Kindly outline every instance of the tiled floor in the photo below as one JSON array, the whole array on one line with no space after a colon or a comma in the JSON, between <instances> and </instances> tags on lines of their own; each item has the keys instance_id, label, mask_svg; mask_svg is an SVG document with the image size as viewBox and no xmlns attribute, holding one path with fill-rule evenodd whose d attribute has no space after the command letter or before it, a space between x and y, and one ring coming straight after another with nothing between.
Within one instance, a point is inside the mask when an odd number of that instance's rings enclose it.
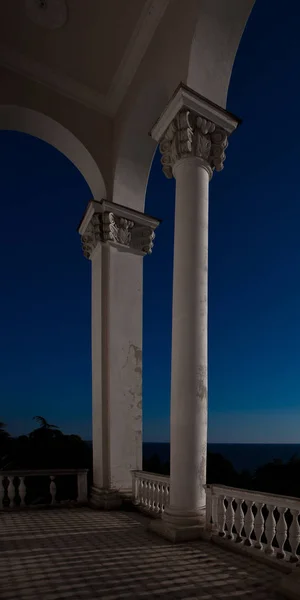
<instances>
[{"instance_id":1,"label":"tiled floor","mask_svg":"<svg viewBox=\"0 0 300 600\"><path fill-rule=\"evenodd\" d=\"M122 512L101 512L83 509L63 509L23 512L0 513L0 600L54 600L71 598L75 600L157 599L170 600L213 600L225 598L229 600L271 600L275 599L270 588L280 579L281 574L264 565L227 551L210 543L199 541L188 544L173 545L145 531L141 518Z\"/></svg>"}]
</instances>

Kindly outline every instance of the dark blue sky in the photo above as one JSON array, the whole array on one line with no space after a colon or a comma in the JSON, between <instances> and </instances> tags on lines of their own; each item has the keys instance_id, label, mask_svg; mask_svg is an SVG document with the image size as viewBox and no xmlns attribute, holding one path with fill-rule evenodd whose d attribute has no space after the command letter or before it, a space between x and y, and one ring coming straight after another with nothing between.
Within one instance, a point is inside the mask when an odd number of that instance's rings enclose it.
<instances>
[{"instance_id":1,"label":"dark blue sky","mask_svg":"<svg viewBox=\"0 0 300 600\"><path fill-rule=\"evenodd\" d=\"M228 109L243 118L243 124L230 140L224 172L214 175L210 191L209 308L209 442L300 442L300 302L299 231L300 215L298 166L299 160L300 118L299 114L300 4L293 0L280 1L269 2L257 0L237 55L229 91ZM14 435L32 429L32 416L41 414L67 432L77 432L87 438L91 436L90 298L90 265L83 257L76 228L91 194L81 175L65 157L43 142L18 132L0 132L2 222L0 264L2 279L0 302L0 374L1 420L5 421ZM149 441L168 441L169 423L174 182L163 178L157 153L152 169L146 199L145 211L164 220L158 230L153 256L144 258L144 440Z\"/></svg>"}]
</instances>

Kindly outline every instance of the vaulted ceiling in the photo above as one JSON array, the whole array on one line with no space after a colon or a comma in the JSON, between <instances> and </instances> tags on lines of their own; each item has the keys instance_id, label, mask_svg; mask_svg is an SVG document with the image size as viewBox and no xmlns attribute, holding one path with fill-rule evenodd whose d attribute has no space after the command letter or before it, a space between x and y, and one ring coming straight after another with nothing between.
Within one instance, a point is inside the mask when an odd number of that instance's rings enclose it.
<instances>
[{"instance_id":1,"label":"vaulted ceiling","mask_svg":"<svg viewBox=\"0 0 300 600\"><path fill-rule=\"evenodd\" d=\"M159 22L163 15L169 0L31 0L3 0L0 4L0 64L24 74L100 111L110 114L115 113L133 77ZM66 7L66 13L59 12Z\"/></svg>"}]
</instances>

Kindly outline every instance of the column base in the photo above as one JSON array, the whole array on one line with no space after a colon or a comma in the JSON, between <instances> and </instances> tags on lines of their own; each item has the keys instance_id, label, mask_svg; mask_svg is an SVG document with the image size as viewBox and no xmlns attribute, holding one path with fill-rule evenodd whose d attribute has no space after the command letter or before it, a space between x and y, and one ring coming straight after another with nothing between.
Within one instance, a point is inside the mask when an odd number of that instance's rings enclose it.
<instances>
[{"instance_id":1,"label":"column base","mask_svg":"<svg viewBox=\"0 0 300 600\"><path fill-rule=\"evenodd\" d=\"M128 501L131 496L131 491L127 490L122 491L110 489L99 488L93 485L91 489L90 506L95 509L110 510L117 510L121 508L126 500Z\"/></svg>"},{"instance_id":2,"label":"column base","mask_svg":"<svg viewBox=\"0 0 300 600\"><path fill-rule=\"evenodd\" d=\"M148 530L155 533L161 537L173 543L181 543L195 540L200 539L210 539L210 535L206 531L203 525L191 525L181 526L168 523L163 519L158 520L151 520L148 525Z\"/></svg>"},{"instance_id":3,"label":"column base","mask_svg":"<svg viewBox=\"0 0 300 600\"><path fill-rule=\"evenodd\" d=\"M205 506L201 509L195 510L179 511L169 505L159 521L151 521L148 526L149 530L154 532L168 540L174 543L186 542L198 539L209 539L210 537L205 528L206 524L205 517Z\"/></svg>"},{"instance_id":4,"label":"column base","mask_svg":"<svg viewBox=\"0 0 300 600\"><path fill-rule=\"evenodd\" d=\"M277 591L278 591L279 596L287 600L299 600L300 596L300 568L296 567L295 571L290 574L284 576L280 582L279 586Z\"/></svg>"}]
</instances>

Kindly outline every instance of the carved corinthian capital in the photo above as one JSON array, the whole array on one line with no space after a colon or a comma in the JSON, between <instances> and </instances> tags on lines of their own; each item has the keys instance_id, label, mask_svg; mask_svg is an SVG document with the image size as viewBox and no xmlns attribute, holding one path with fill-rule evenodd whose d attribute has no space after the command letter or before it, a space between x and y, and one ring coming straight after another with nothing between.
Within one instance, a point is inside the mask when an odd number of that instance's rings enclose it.
<instances>
[{"instance_id":1,"label":"carved corinthian capital","mask_svg":"<svg viewBox=\"0 0 300 600\"><path fill-rule=\"evenodd\" d=\"M81 236L83 251L85 257L90 258L97 245L101 243L105 244L109 243L117 247L121 250L130 251L134 253L143 255L147 254L151 254L154 243L155 234L154 232L160 221L149 216L105 200L100 201L102 202L91 201L79 228L79 232Z\"/></svg>"},{"instance_id":2,"label":"carved corinthian capital","mask_svg":"<svg viewBox=\"0 0 300 600\"><path fill-rule=\"evenodd\" d=\"M239 122L237 118L185 86L181 84L177 89L173 97L157 122L151 132L152 137L158 142L162 156L161 160L163 167L163 171L168 178L172 177L174 164L179 160L186 157L195 156L200 158L211 177L214 170L221 171L226 157L225 150L228 144L227 138L236 128Z\"/></svg>"},{"instance_id":3,"label":"carved corinthian capital","mask_svg":"<svg viewBox=\"0 0 300 600\"><path fill-rule=\"evenodd\" d=\"M163 171L168 178L172 178L174 165L179 159L190 156L196 156L202 159L211 176L215 168L218 171L222 170L224 161L226 157L225 150L228 144L226 132L222 128L218 127L212 122L186 109L182 109L176 116L169 126L160 144L160 151L162 155L161 162L163 166Z\"/></svg>"}]
</instances>

